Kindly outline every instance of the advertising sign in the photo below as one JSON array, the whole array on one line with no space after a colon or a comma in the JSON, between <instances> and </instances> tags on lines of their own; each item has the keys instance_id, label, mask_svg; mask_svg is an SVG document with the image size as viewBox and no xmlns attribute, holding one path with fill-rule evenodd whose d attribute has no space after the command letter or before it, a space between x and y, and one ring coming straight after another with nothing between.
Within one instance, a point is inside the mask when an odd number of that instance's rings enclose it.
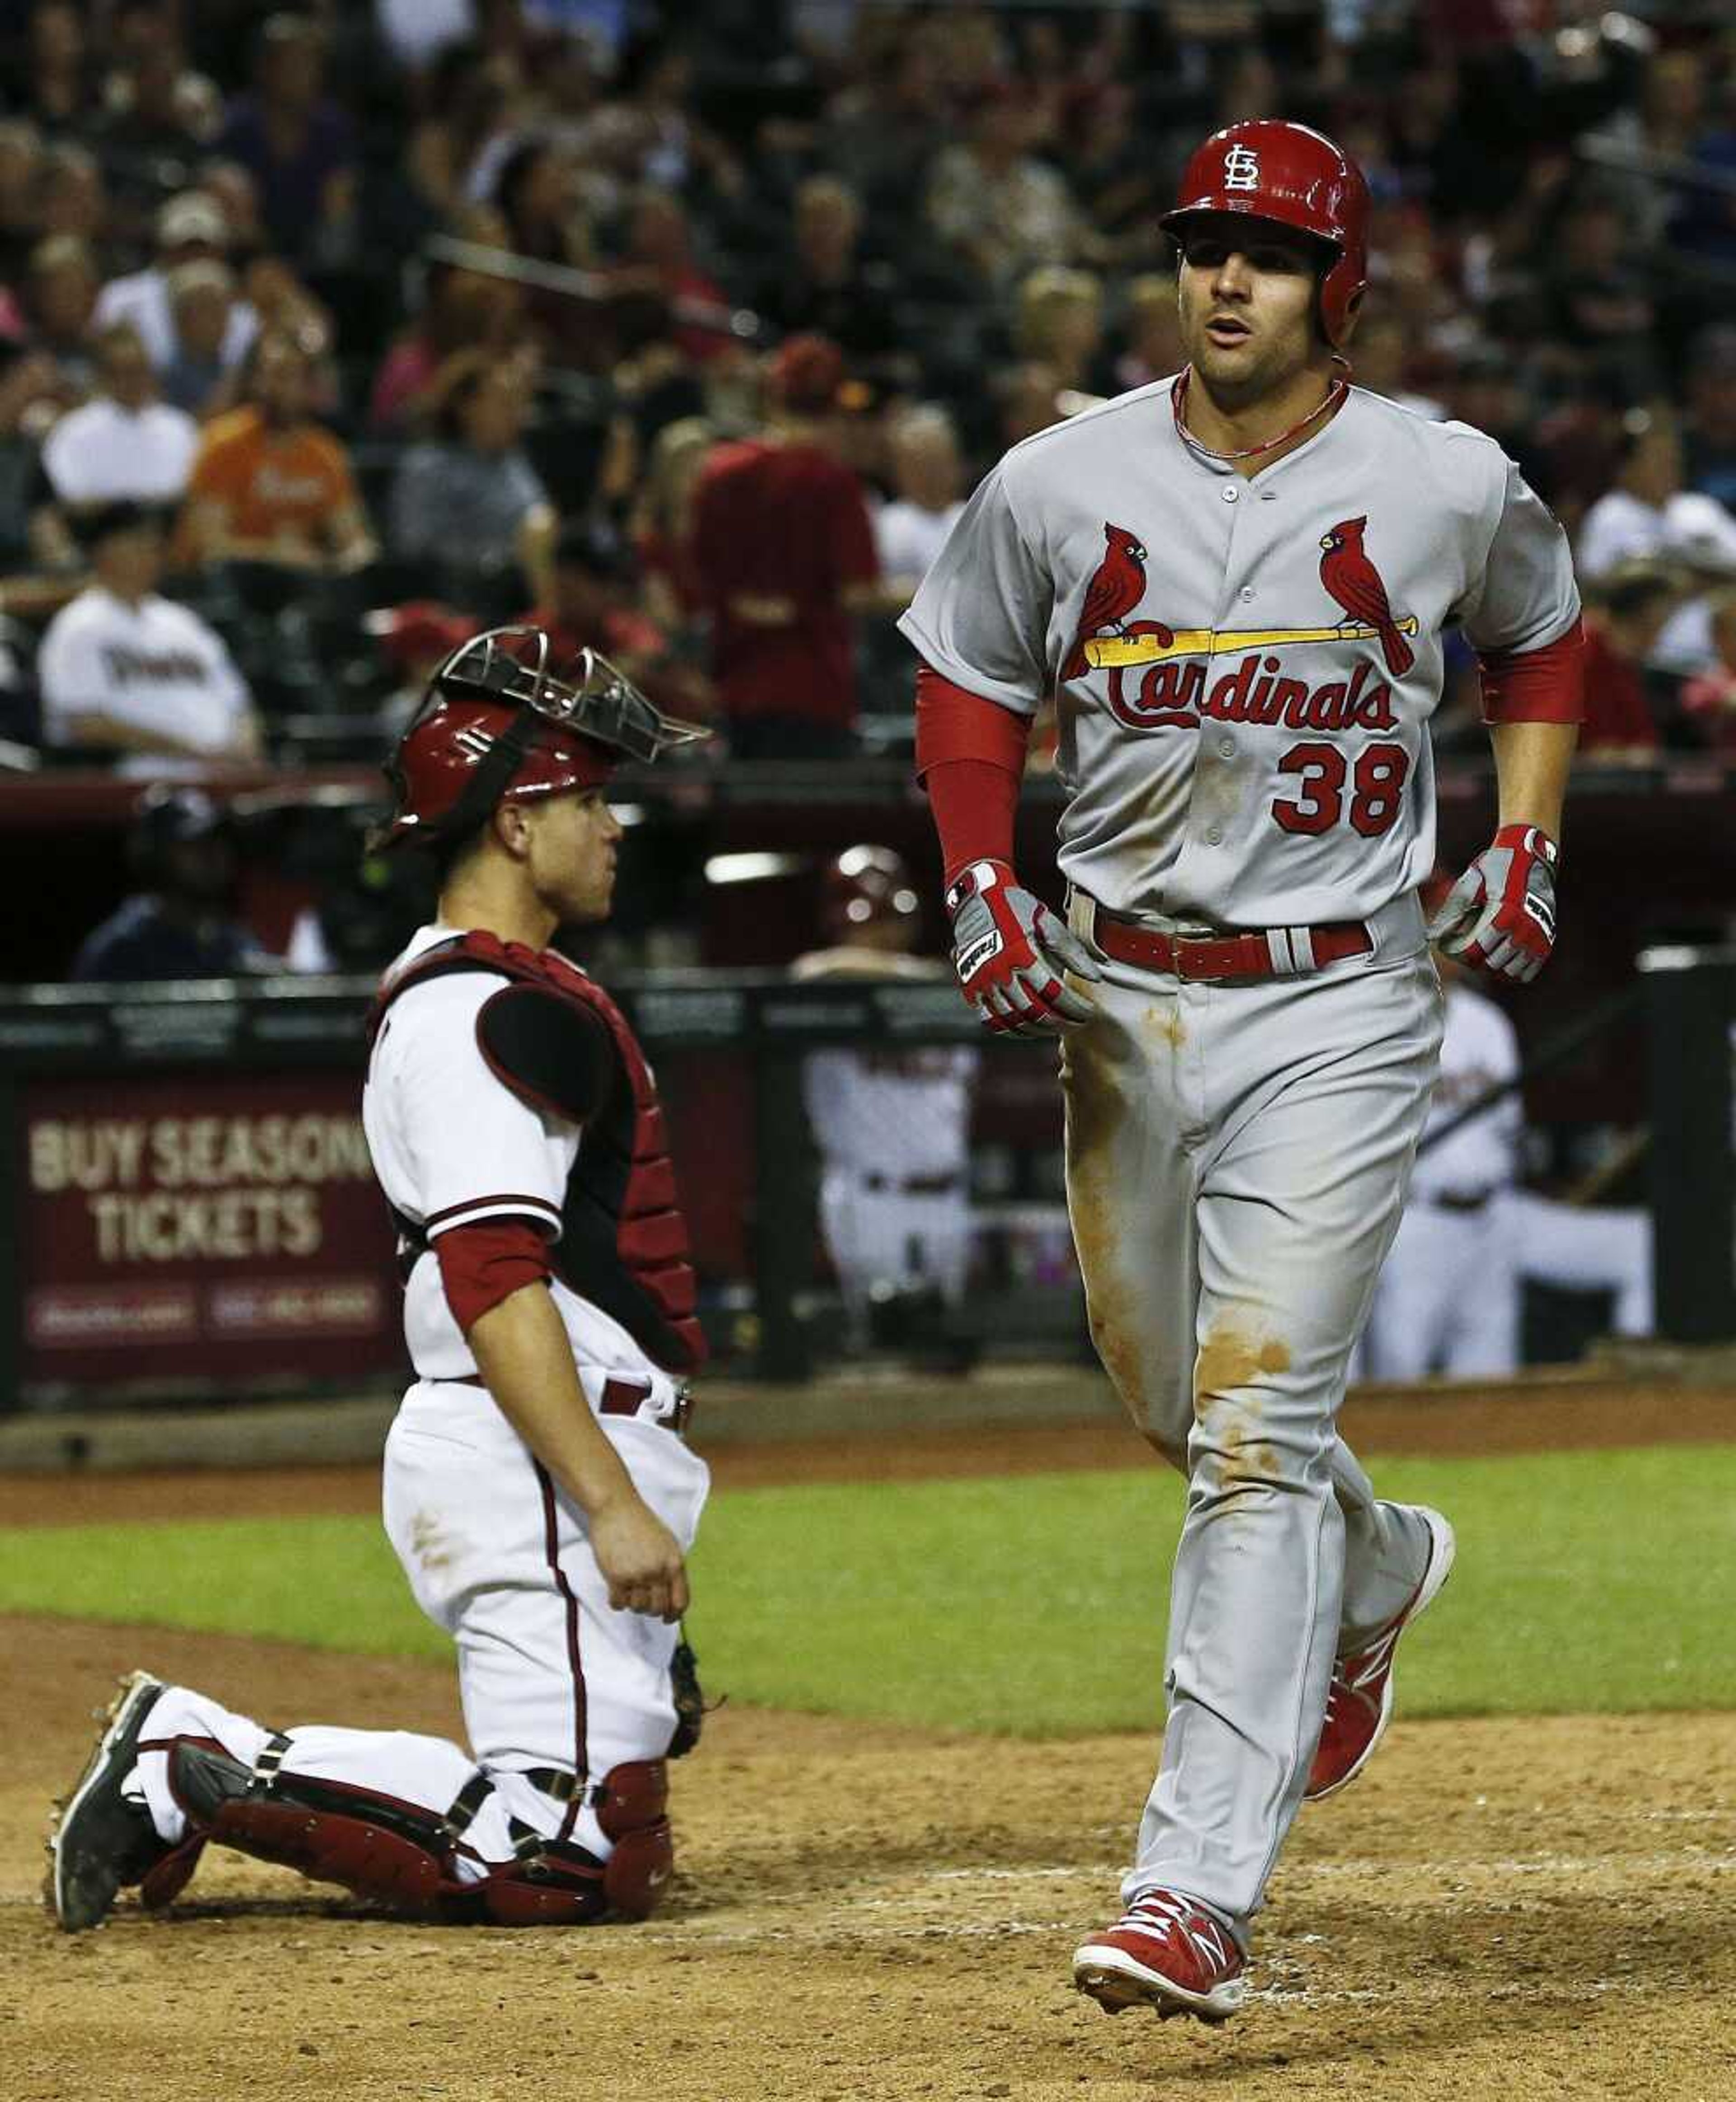
<instances>
[{"instance_id":1,"label":"advertising sign","mask_svg":"<svg viewBox=\"0 0 1736 2102\"><path fill-rule=\"evenodd\" d=\"M322 1380L389 1375L404 1360L392 1235L362 1137L357 1076L347 1072L221 1074L191 1071L90 1080L27 1080L20 1087L22 1161L19 1165L23 1385Z\"/></svg>"}]
</instances>

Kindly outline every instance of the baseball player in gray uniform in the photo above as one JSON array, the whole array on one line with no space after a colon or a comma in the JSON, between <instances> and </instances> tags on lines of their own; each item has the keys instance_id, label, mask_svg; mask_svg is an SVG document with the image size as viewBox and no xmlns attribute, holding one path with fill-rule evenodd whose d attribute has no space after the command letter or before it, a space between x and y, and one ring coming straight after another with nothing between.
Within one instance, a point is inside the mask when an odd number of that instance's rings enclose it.
<instances>
[{"instance_id":1,"label":"baseball player in gray uniform","mask_svg":"<svg viewBox=\"0 0 1736 2102\"><path fill-rule=\"evenodd\" d=\"M1184 370L1024 441L984 479L900 624L919 654L917 756L943 846L960 981L990 1028L1061 1035L1070 1210L1098 1350L1139 1427L1189 1482L1167 1634L1164 1749L1116 1922L1075 1953L1075 1982L1112 2012L1134 2003L1221 2021L1243 2001L1250 1925L1298 1807L1345 1785L1371 1754L1391 1710L1393 1646L1450 1569L1454 1535L1438 1513L1381 1501L1334 1427L1348 1359L1395 1227L1436 1066L1442 1000L1417 893L1434 859L1429 718L1441 693L1443 630L1459 623L1478 653L1498 778L1498 825L1427 931L1476 970L1529 980L1550 952L1561 809L1579 712L1579 608L1565 536L1495 443L1465 425L1430 423L1350 384L1343 357L1365 289L1367 190L1356 166L1329 140L1294 124L1254 121L1214 134L1190 160L1174 213ZM1022 886L1011 865L1012 822L1030 719L1052 692L1059 710L1065 923Z\"/></svg>"}]
</instances>

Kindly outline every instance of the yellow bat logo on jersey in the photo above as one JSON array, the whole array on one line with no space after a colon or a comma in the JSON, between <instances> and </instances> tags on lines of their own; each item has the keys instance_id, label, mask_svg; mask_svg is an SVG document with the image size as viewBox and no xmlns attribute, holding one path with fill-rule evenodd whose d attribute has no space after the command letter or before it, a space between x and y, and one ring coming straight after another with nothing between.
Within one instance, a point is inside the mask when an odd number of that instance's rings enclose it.
<instances>
[{"instance_id":1,"label":"yellow bat logo on jersey","mask_svg":"<svg viewBox=\"0 0 1736 2102\"><path fill-rule=\"evenodd\" d=\"M1126 667L1199 656L1208 657L1294 645L1319 644L1379 639L1382 630L1365 623L1352 623L1325 627L1226 631L1175 631L1167 641L1161 633L1098 636L1082 645L1086 663L1093 669ZM1400 632L1411 636L1418 633L1419 620L1411 615L1393 623Z\"/></svg>"}]
</instances>

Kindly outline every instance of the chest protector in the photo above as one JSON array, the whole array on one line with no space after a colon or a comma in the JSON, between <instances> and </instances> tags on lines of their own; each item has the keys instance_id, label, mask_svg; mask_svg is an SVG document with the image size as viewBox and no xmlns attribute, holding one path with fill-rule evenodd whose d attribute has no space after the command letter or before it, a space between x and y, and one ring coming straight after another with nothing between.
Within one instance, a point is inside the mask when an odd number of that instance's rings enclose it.
<instances>
[{"instance_id":1,"label":"chest protector","mask_svg":"<svg viewBox=\"0 0 1736 2102\"><path fill-rule=\"evenodd\" d=\"M371 1046L392 1004L408 989L442 975L484 971L554 994L605 1028L614 1050L618 1080L596 1115L585 1120L564 1195L561 1233L551 1252L552 1269L564 1284L619 1323L655 1364L676 1376L692 1374L707 1357L707 1343L695 1314L695 1281L660 1108L650 1067L621 1011L593 979L557 956L475 931L427 951L384 986L369 1022ZM394 1215L408 1249L420 1254L428 1244L416 1223Z\"/></svg>"}]
</instances>

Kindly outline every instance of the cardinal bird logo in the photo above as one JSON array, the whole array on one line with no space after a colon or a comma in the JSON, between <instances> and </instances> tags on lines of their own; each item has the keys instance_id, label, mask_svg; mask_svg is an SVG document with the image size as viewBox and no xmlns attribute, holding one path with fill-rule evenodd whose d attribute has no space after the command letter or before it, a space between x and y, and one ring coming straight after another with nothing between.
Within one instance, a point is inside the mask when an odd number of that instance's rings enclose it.
<instances>
[{"instance_id":1,"label":"cardinal bird logo","mask_svg":"<svg viewBox=\"0 0 1736 2102\"><path fill-rule=\"evenodd\" d=\"M1146 549L1131 532L1107 521L1103 527L1107 550L1087 588L1079 627L1060 676L1064 681L1083 676L1088 668L1085 644L1107 629L1123 633L1125 617L1139 604L1146 590ZM1160 623L1152 623L1153 632L1165 647L1174 636Z\"/></svg>"},{"instance_id":2,"label":"cardinal bird logo","mask_svg":"<svg viewBox=\"0 0 1736 2102\"><path fill-rule=\"evenodd\" d=\"M1389 675L1396 679L1410 671L1414 656L1393 617L1385 586L1363 544L1367 517L1359 517L1334 524L1321 539L1321 579L1329 593L1347 613L1378 633Z\"/></svg>"}]
</instances>

